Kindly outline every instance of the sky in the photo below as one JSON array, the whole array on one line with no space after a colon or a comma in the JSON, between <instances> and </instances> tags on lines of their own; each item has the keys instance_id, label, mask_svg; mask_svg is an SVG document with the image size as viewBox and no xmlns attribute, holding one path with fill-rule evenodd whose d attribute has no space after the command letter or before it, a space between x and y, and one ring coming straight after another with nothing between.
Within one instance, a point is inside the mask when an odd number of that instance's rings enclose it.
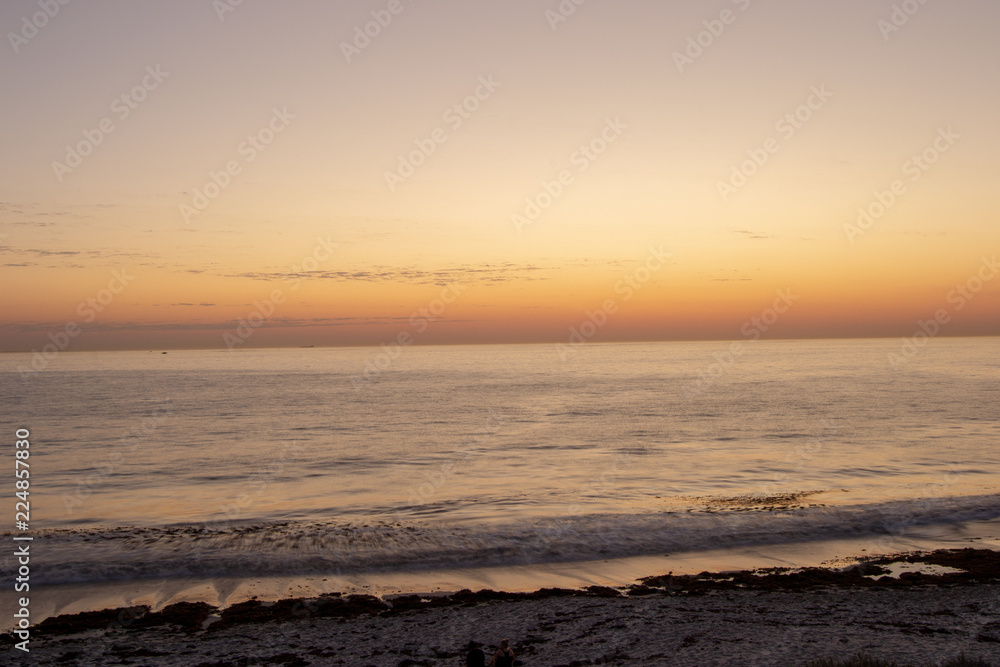
<instances>
[{"instance_id":1,"label":"sky","mask_svg":"<svg viewBox=\"0 0 1000 667\"><path fill-rule=\"evenodd\" d=\"M636 0L372 0L343 2L238 0L110 1L9 0L0 5L2 108L0 179L0 351L185 348L471 343L910 336L937 321L936 335L1000 335L1000 187L999 4L990 0L892 1L714 0L703 2Z\"/></svg>"}]
</instances>

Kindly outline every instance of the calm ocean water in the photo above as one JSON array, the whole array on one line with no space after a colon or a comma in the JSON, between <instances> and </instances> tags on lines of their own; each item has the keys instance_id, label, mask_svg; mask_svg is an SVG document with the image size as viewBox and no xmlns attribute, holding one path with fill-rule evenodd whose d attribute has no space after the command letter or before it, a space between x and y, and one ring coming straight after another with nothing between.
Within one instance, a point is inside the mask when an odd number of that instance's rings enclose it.
<instances>
[{"instance_id":1,"label":"calm ocean water","mask_svg":"<svg viewBox=\"0 0 1000 667\"><path fill-rule=\"evenodd\" d=\"M31 429L31 532L36 536L32 575L38 583L100 582L150 578L319 574L589 560L756 544L779 544L842 536L899 534L912 526L1000 518L1000 339L937 339L897 370L890 367L886 354L899 351L900 341L759 342L728 358L726 342L586 345L564 362L552 346L411 347L379 373L375 348L61 354L45 369L26 378L16 370L29 355L0 355L0 389L5 409L0 419L12 459L15 428ZM13 560L3 559L4 577L13 572Z\"/></svg>"}]
</instances>

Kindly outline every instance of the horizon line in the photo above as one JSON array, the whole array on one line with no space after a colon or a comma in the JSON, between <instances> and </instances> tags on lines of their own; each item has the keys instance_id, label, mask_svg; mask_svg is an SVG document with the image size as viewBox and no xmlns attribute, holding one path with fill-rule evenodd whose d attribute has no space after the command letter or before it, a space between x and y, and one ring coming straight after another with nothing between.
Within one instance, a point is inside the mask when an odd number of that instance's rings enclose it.
<instances>
[{"instance_id":1,"label":"horizon line","mask_svg":"<svg viewBox=\"0 0 1000 667\"><path fill-rule=\"evenodd\" d=\"M567 345L575 347L594 345L648 344L657 343L738 343L752 344L764 342L854 341L871 340L889 340L896 339L911 340L915 336L887 336L836 336L796 337L726 338L676 339L629 339L602 341L588 341L577 343L562 341L465 342L459 343L435 342L420 342L416 341L404 347L450 347L524 345ZM91 352L131 352L204 351L237 352L251 350L270 350L376 348L399 343L382 341L376 344L336 344L280 346L250 346L233 349L224 346L214 347L128 347L99 349L61 349L57 353L68 352L74 353ZM983 335L941 334L928 339L944 338L949 339L1000 338L1000 333ZM42 354L36 349L30 350L0 350L0 354Z\"/></svg>"}]
</instances>

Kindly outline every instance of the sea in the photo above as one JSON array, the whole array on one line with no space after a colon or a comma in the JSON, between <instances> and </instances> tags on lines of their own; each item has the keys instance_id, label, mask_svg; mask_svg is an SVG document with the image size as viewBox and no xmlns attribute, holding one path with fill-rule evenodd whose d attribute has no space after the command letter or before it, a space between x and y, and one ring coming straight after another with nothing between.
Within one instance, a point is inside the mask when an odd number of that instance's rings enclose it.
<instances>
[{"instance_id":1,"label":"sea","mask_svg":"<svg viewBox=\"0 0 1000 667\"><path fill-rule=\"evenodd\" d=\"M31 590L128 584L299 577L377 580L397 572L445 573L471 568L534 567L751 547L759 551L847 537L887 549L914 531L998 524L1000 503L1000 338L938 338L907 348L900 339L729 342L441 346L113 352L62 352L41 364L29 354L0 354L0 447L8 507L0 539L31 536ZM29 433L30 521L15 525L14 461L22 428ZM19 568L10 546L0 559L3 580L12 581Z\"/></svg>"}]
</instances>

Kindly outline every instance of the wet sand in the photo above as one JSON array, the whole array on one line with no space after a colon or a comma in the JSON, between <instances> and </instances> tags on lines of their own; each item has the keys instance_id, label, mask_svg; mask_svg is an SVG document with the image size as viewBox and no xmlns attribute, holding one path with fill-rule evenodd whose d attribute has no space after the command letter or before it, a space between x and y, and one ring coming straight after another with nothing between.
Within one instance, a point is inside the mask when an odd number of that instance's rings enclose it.
<instances>
[{"instance_id":1,"label":"wet sand","mask_svg":"<svg viewBox=\"0 0 1000 667\"><path fill-rule=\"evenodd\" d=\"M149 606L154 612L179 602L203 602L222 609L254 598L267 602L286 598L315 597L332 592L373 595L382 598L399 594L442 595L465 589L490 589L524 593L544 588L584 588L588 586L626 587L641 578L670 571L677 574L779 567L845 566L856 562L856 556L890 555L920 551L970 547L1000 548L1000 520L910 527L903 536L866 536L858 538L710 550L607 560L468 569L410 571L314 576L150 580L32 587L32 621L38 623L51 616L118 607ZM9 617L14 613L14 595L0 598L0 616Z\"/></svg>"},{"instance_id":2,"label":"wet sand","mask_svg":"<svg viewBox=\"0 0 1000 667\"><path fill-rule=\"evenodd\" d=\"M550 588L531 592L465 591L439 596L328 595L275 601L250 600L220 609L206 603L181 602L154 611L144 606L51 617L33 629L31 664L237 665L256 664L309 665L461 665L464 647L471 639L490 646L507 636L525 665L643 664L704 665L798 665L818 657L846 657L861 651L907 664L926 664L963 654L1000 664L1000 551L969 548L865 559L840 568L778 568L649 577L621 588L594 586L577 590Z\"/></svg>"}]
</instances>

